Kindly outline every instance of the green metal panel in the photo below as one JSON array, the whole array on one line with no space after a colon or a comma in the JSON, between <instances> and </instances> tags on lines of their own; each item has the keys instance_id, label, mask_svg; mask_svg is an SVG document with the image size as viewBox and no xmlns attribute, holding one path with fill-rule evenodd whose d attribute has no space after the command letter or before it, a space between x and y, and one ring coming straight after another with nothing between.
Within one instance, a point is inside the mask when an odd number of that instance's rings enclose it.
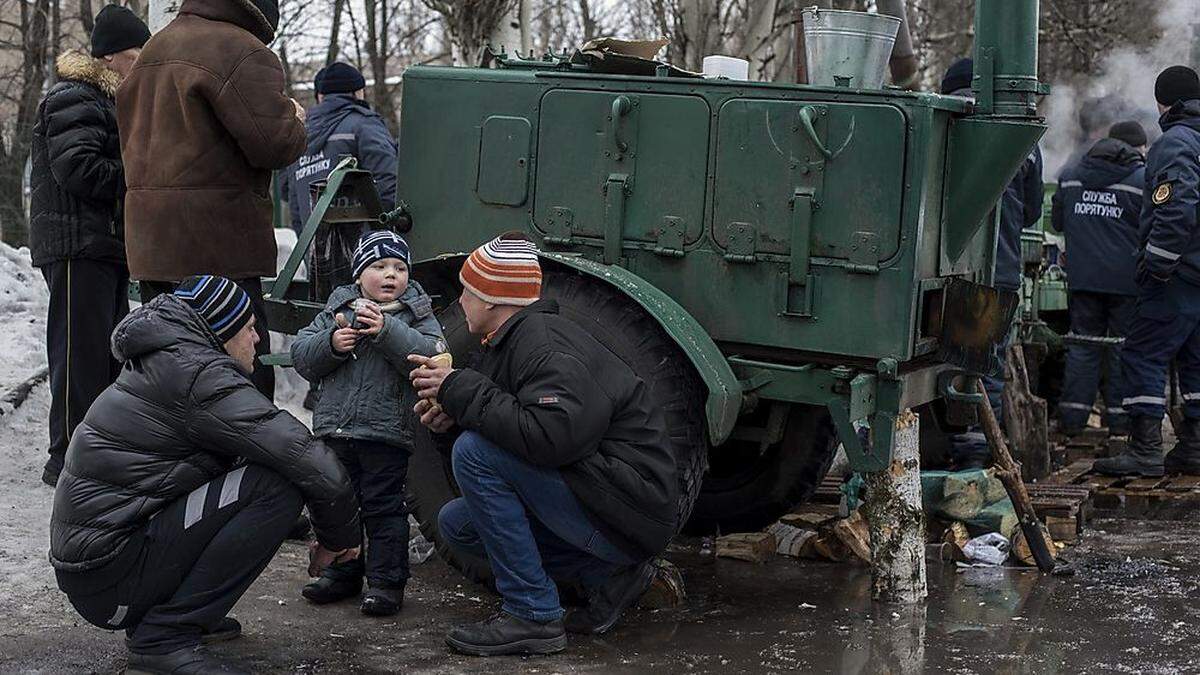
<instances>
[{"instance_id":1,"label":"green metal panel","mask_svg":"<svg viewBox=\"0 0 1200 675\"><path fill-rule=\"evenodd\" d=\"M523 117L490 116L481 125L478 168L477 191L480 201L487 204L506 206L520 206L526 202L528 192L531 139L531 128L529 120Z\"/></svg>"},{"instance_id":2,"label":"green metal panel","mask_svg":"<svg viewBox=\"0 0 1200 675\"><path fill-rule=\"evenodd\" d=\"M543 256L612 285L646 309L681 348L695 367L708 389L706 412L710 440L715 446L723 443L735 427L742 400L742 388L722 353L697 321L672 298L634 274L619 267L603 265L578 256L542 252Z\"/></svg>"},{"instance_id":3,"label":"green metal panel","mask_svg":"<svg viewBox=\"0 0 1200 675\"><path fill-rule=\"evenodd\" d=\"M716 160L713 238L723 249L731 249L730 239L739 226L753 228L755 253L790 254L792 219L804 211L795 207L797 189L811 194L816 210L811 213L811 241L799 242L808 255L842 259L859 258L871 265L893 257L899 249L904 172L906 125L901 108L880 105L812 104L803 102L740 98L728 101L720 108ZM847 185L854 186L852 195L840 191Z\"/></svg>"},{"instance_id":4,"label":"green metal panel","mask_svg":"<svg viewBox=\"0 0 1200 675\"><path fill-rule=\"evenodd\" d=\"M682 234L683 245L699 239L704 218L710 110L704 98L688 95L668 95L576 90L552 90L543 96L538 134L539 140L535 225L541 232L564 243L576 242L597 245L606 240L612 245L625 241L658 242L669 218L672 231Z\"/></svg>"}]
</instances>

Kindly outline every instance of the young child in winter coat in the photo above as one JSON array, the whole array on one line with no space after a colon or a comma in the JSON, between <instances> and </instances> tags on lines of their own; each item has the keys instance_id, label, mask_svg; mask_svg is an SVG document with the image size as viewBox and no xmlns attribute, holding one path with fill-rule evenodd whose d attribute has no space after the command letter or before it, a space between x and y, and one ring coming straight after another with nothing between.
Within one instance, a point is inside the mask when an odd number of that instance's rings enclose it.
<instances>
[{"instance_id":1,"label":"young child in winter coat","mask_svg":"<svg viewBox=\"0 0 1200 675\"><path fill-rule=\"evenodd\" d=\"M432 312L431 298L409 276L410 255L407 243L393 231L370 231L361 238L353 258L354 284L339 287L332 293L324 310L298 335L290 350L296 371L312 383L320 383L321 395L313 416L313 432L334 450L349 473L358 500L367 540L364 557L326 567L319 579L303 587L303 596L320 605L360 595L364 573L368 584L360 610L370 616L391 616L400 611L408 570L409 520L404 499L407 467L411 446L415 393L409 381L408 354L433 355L444 351L443 332Z\"/></svg>"}]
</instances>

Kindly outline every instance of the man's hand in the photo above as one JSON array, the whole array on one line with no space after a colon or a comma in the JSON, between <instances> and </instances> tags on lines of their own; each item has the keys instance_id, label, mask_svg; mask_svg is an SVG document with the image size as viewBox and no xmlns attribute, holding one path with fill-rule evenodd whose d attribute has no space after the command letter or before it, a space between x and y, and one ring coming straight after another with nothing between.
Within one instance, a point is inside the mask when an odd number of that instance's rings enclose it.
<instances>
[{"instance_id":1,"label":"man's hand","mask_svg":"<svg viewBox=\"0 0 1200 675\"><path fill-rule=\"evenodd\" d=\"M302 105L298 101L293 98L291 100L294 106L295 110L295 115L300 122L303 123L306 121L306 112Z\"/></svg>"},{"instance_id":2,"label":"man's hand","mask_svg":"<svg viewBox=\"0 0 1200 675\"><path fill-rule=\"evenodd\" d=\"M324 569L334 564L358 558L360 551L359 547L350 548L339 551L330 551L314 540L309 546L309 562L308 573L310 577L318 577Z\"/></svg>"},{"instance_id":3,"label":"man's hand","mask_svg":"<svg viewBox=\"0 0 1200 675\"><path fill-rule=\"evenodd\" d=\"M339 354L345 354L353 351L357 342L359 331L352 328L346 318L340 314L335 314L335 322L338 328L334 330L331 339L331 345L334 351Z\"/></svg>"},{"instance_id":4,"label":"man's hand","mask_svg":"<svg viewBox=\"0 0 1200 675\"><path fill-rule=\"evenodd\" d=\"M413 410L420 418L421 423L435 433L445 433L456 424L455 420L451 417L433 399L419 399Z\"/></svg>"},{"instance_id":5,"label":"man's hand","mask_svg":"<svg viewBox=\"0 0 1200 675\"><path fill-rule=\"evenodd\" d=\"M377 304L370 302L365 302L356 308L356 320L364 326L357 331L361 335L377 336L381 331L384 324L384 314Z\"/></svg>"},{"instance_id":6,"label":"man's hand","mask_svg":"<svg viewBox=\"0 0 1200 675\"><path fill-rule=\"evenodd\" d=\"M410 378L419 398L436 400L443 382L454 369L448 365L440 365L432 359L418 354L410 354L407 360L415 366L410 374Z\"/></svg>"}]
</instances>

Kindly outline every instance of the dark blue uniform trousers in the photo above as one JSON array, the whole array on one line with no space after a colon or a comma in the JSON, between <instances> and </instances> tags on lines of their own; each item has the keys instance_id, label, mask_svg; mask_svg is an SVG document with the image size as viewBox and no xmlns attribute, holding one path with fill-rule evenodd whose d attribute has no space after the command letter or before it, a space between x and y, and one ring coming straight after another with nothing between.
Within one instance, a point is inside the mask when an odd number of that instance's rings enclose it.
<instances>
[{"instance_id":1,"label":"dark blue uniform trousers","mask_svg":"<svg viewBox=\"0 0 1200 675\"><path fill-rule=\"evenodd\" d=\"M1079 430L1085 427L1096 397L1102 373L1107 376L1103 393L1106 408L1105 425L1116 434L1125 433L1129 425L1121 402L1125 392L1119 348L1099 345L1069 345L1067 355L1064 387L1059 406L1061 427L1067 430ZM1083 291L1070 293L1069 307L1071 332L1080 335L1108 337L1125 337L1137 303L1134 296Z\"/></svg>"},{"instance_id":2,"label":"dark blue uniform trousers","mask_svg":"<svg viewBox=\"0 0 1200 675\"><path fill-rule=\"evenodd\" d=\"M1200 288L1177 279L1164 283L1153 281L1142 284L1129 334L1120 355L1127 388L1122 405L1129 415L1161 418L1165 412L1168 372L1172 359L1176 361L1186 418L1200 420Z\"/></svg>"}]
</instances>

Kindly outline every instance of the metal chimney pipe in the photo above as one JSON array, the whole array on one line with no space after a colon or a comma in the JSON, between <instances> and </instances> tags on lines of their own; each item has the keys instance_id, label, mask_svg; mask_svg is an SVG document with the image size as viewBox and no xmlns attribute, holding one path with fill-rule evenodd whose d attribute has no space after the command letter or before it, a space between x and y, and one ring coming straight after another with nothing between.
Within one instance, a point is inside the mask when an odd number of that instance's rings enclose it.
<instances>
[{"instance_id":1,"label":"metal chimney pipe","mask_svg":"<svg viewBox=\"0 0 1200 675\"><path fill-rule=\"evenodd\" d=\"M1037 80L1039 0L976 0L976 30L974 64L975 77L972 87L976 94L976 105L978 114L1005 117L1036 117L1036 96L1048 91Z\"/></svg>"},{"instance_id":2,"label":"metal chimney pipe","mask_svg":"<svg viewBox=\"0 0 1200 675\"><path fill-rule=\"evenodd\" d=\"M892 85L906 89L911 89L915 86L918 67L918 62L912 41L906 7L906 0L877 0L876 5L878 13L893 16L901 19L901 23L889 63Z\"/></svg>"}]
</instances>

